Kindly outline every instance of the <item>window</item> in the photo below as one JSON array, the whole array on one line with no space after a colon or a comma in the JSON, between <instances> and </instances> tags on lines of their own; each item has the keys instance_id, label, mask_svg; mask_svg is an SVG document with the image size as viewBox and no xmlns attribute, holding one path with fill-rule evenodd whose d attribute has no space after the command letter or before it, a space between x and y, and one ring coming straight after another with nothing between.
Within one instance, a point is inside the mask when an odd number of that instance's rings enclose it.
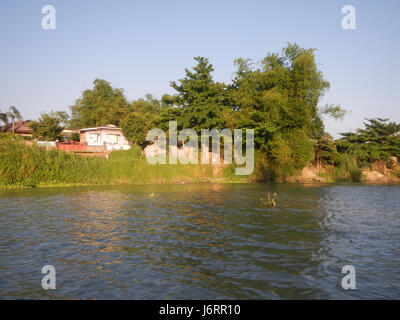
<instances>
[{"instance_id":1,"label":"window","mask_svg":"<svg viewBox=\"0 0 400 320\"><path fill-rule=\"evenodd\" d=\"M98 142L98 134L94 133L91 133L90 136L90 140L94 142Z\"/></svg>"},{"instance_id":2,"label":"window","mask_svg":"<svg viewBox=\"0 0 400 320\"><path fill-rule=\"evenodd\" d=\"M108 134L107 133L106 138L107 143L112 144L118 144L118 135L114 134Z\"/></svg>"}]
</instances>

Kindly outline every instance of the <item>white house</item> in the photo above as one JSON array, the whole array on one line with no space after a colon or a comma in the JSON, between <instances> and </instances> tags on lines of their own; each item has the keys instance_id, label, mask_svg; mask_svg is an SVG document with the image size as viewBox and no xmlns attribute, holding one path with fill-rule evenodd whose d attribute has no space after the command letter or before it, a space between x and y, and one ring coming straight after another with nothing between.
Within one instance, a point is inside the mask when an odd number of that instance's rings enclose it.
<instances>
[{"instance_id":1,"label":"white house","mask_svg":"<svg viewBox=\"0 0 400 320\"><path fill-rule=\"evenodd\" d=\"M89 146L106 146L107 151L120 150L129 150L130 148L129 142L127 141L119 127L110 124L110 125L91 128L84 128L77 131L80 133L80 143Z\"/></svg>"}]
</instances>

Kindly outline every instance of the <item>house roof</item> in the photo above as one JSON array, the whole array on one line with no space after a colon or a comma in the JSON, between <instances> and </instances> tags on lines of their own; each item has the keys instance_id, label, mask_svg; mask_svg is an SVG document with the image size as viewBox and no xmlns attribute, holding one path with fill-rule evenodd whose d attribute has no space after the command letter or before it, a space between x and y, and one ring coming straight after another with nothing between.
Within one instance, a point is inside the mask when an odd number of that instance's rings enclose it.
<instances>
[{"instance_id":1,"label":"house roof","mask_svg":"<svg viewBox=\"0 0 400 320\"><path fill-rule=\"evenodd\" d=\"M120 128L114 125L110 124L106 126L102 126L90 128L83 128L78 130L78 132L93 131L102 130L100 129L117 130L121 130Z\"/></svg>"},{"instance_id":2,"label":"house roof","mask_svg":"<svg viewBox=\"0 0 400 320\"><path fill-rule=\"evenodd\" d=\"M32 121L30 120L18 120L20 121L15 121L14 124L15 133L20 134L28 134L32 133L32 129L28 126L28 123ZM9 123L0 127L0 132L12 132L13 130L13 123Z\"/></svg>"},{"instance_id":3,"label":"house roof","mask_svg":"<svg viewBox=\"0 0 400 320\"><path fill-rule=\"evenodd\" d=\"M62 133L66 134L69 133L75 133L79 131L79 129L76 129L66 128L62 130Z\"/></svg>"}]
</instances>

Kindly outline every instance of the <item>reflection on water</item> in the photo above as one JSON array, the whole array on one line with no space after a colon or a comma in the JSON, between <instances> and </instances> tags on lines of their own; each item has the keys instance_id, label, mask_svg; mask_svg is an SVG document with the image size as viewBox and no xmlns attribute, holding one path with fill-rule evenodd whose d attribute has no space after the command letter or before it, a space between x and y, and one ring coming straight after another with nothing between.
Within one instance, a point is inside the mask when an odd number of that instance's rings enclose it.
<instances>
[{"instance_id":1,"label":"reflection on water","mask_svg":"<svg viewBox=\"0 0 400 320\"><path fill-rule=\"evenodd\" d=\"M0 298L113 298L146 299L263 299L295 298L306 299L331 298L400 298L399 252L400 248L400 186L370 186L350 185L314 186L258 184L254 185L198 184L198 185L62 188L0 192ZM57 273L57 290L47 292L41 288L41 267L46 264L54 265ZM357 289L352 291L341 290L341 268L347 264L355 265L357 273ZM260 207L260 199L268 192L278 192L278 208L270 209Z\"/></svg>"}]
</instances>

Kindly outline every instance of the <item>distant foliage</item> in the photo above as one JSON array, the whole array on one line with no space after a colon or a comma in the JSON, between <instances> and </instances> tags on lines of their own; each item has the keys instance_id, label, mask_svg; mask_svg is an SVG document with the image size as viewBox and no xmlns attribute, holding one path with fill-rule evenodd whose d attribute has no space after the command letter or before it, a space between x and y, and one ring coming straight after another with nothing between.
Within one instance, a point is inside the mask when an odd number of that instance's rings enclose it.
<instances>
[{"instance_id":1,"label":"distant foliage","mask_svg":"<svg viewBox=\"0 0 400 320\"><path fill-rule=\"evenodd\" d=\"M22 120L23 118L21 114L18 109L14 106L10 106L7 112L1 112L1 109L0 112L0 121L4 122L3 123L3 124L8 125L10 122L11 120L12 125L11 130L12 128L12 132L15 132L15 121L18 120Z\"/></svg>"},{"instance_id":2,"label":"distant foliage","mask_svg":"<svg viewBox=\"0 0 400 320\"><path fill-rule=\"evenodd\" d=\"M327 132L317 136L314 141L314 157L315 163L319 166L323 164L334 165L339 155L337 149L335 142L332 137Z\"/></svg>"},{"instance_id":3,"label":"distant foliage","mask_svg":"<svg viewBox=\"0 0 400 320\"><path fill-rule=\"evenodd\" d=\"M55 141L56 139L61 140L63 139L61 133L65 127L62 124L66 123L68 118L65 112L52 112L46 113L42 113L38 121L33 121L28 124L32 130L33 135L36 139L40 140L51 141Z\"/></svg>"},{"instance_id":4,"label":"distant foliage","mask_svg":"<svg viewBox=\"0 0 400 320\"><path fill-rule=\"evenodd\" d=\"M146 135L147 131L151 129L152 125L150 117L148 117L144 114L137 112L132 112L127 115L121 122L121 128L124 135L128 141L134 144L138 145L142 145L146 140Z\"/></svg>"},{"instance_id":5,"label":"distant foliage","mask_svg":"<svg viewBox=\"0 0 400 320\"><path fill-rule=\"evenodd\" d=\"M79 142L80 140L80 134L78 132L74 132L70 135L69 140L72 141Z\"/></svg>"},{"instance_id":6,"label":"distant foliage","mask_svg":"<svg viewBox=\"0 0 400 320\"><path fill-rule=\"evenodd\" d=\"M82 128L83 127L93 127L111 124L119 126L121 119L129 112L129 104L125 97L122 89L112 88L108 81L100 79L95 79L93 82L93 89L88 89L83 92L81 97L75 101L75 105L71 106L72 116L70 126Z\"/></svg>"},{"instance_id":7,"label":"distant foliage","mask_svg":"<svg viewBox=\"0 0 400 320\"><path fill-rule=\"evenodd\" d=\"M342 133L342 138L337 141L337 147L339 152L344 153L348 153L356 157L359 162L364 165L378 160L389 161L391 156L400 157L400 124L396 124L395 122L388 122L389 119L374 118L376 119L367 119L364 123L365 129L357 129L356 132L350 132Z\"/></svg>"}]
</instances>

